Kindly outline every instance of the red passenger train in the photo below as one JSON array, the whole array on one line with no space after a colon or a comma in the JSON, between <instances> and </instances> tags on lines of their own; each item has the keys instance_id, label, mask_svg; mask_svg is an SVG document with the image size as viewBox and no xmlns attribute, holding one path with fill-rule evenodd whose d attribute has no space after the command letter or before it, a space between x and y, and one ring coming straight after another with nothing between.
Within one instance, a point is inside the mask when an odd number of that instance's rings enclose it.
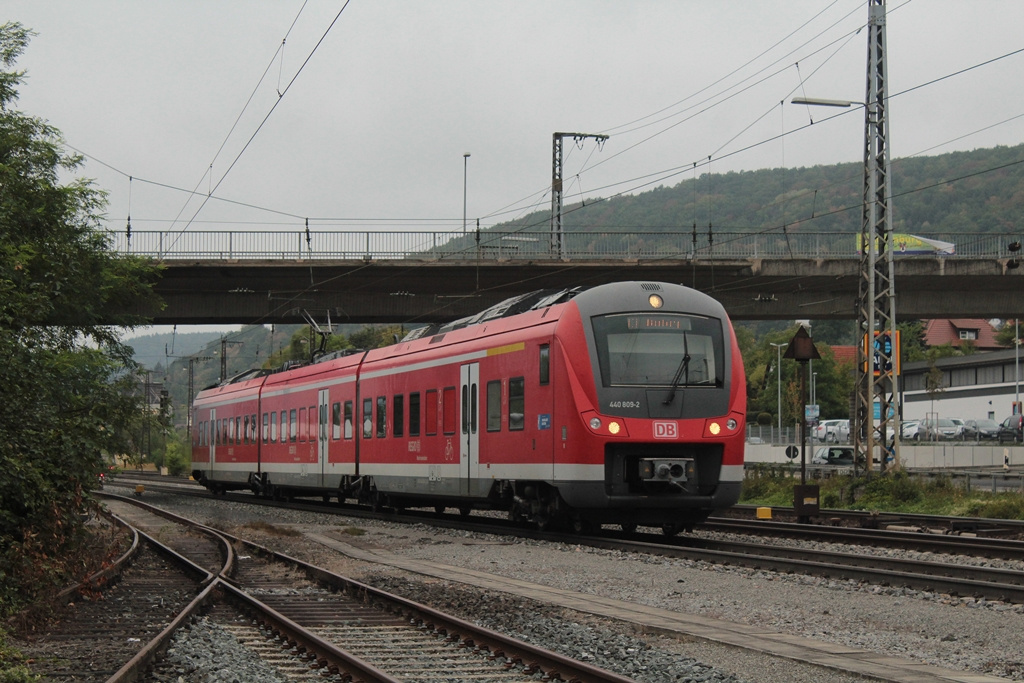
<instances>
[{"instance_id":1,"label":"red passenger train","mask_svg":"<svg viewBox=\"0 0 1024 683\"><path fill-rule=\"evenodd\" d=\"M213 492L247 488L266 496L317 496L353 499L374 506L507 510L511 518L544 526L557 521L578 529L611 522L631 530L638 525L659 526L670 534L689 527L738 500L742 478L746 403L745 374L734 331L723 307L711 297L680 285L624 281L581 290L538 292L508 300L471 318L438 328L414 331L405 340L383 349L325 356L308 365L275 371L253 371L200 392L193 405L193 476Z\"/></svg>"}]
</instances>

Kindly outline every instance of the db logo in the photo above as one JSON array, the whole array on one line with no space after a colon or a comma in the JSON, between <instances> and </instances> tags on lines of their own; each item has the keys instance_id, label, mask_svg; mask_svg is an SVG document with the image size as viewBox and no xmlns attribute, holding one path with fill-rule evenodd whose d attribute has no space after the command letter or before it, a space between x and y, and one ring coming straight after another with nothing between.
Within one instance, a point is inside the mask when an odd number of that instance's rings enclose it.
<instances>
[{"instance_id":1,"label":"db logo","mask_svg":"<svg viewBox=\"0 0 1024 683\"><path fill-rule=\"evenodd\" d=\"M674 439L678 438L678 426L676 422L671 422L657 421L653 423L654 431L653 438L666 439Z\"/></svg>"}]
</instances>

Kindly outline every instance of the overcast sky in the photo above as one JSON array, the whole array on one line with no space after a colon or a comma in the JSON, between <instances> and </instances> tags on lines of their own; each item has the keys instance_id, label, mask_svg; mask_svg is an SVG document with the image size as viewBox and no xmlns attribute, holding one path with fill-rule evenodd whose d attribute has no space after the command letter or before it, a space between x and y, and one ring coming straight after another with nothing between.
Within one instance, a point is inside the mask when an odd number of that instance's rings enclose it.
<instances>
[{"instance_id":1,"label":"overcast sky","mask_svg":"<svg viewBox=\"0 0 1024 683\"><path fill-rule=\"evenodd\" d=\"M108 225L122 231L130 210L133 230L300 229L308 216L313 229L461 230L465 180L468 221L488 226L550 205L552 132L559 131L610 134L605 145L565 143L564 201L642 191L705 173L861 161L864 120L862 108L827 122L839 110L788 105L793 95L864 101L866 73L866 0L764 2L752 0L423 0L245 0L56 1L6 0L4 15L38 32L17 66L28 71L18 107L60 128L68 144L89 157L81 173L109 192ZM1024 48L1024 3L1019 0L889 0L887 27L892 157L1024 142L1024 52L956 76L950 75ZM815 126L766 143L781 133L805 126L813 115ZM188 199L193 187L212 200Z\"/></svg>"}]
</instances>

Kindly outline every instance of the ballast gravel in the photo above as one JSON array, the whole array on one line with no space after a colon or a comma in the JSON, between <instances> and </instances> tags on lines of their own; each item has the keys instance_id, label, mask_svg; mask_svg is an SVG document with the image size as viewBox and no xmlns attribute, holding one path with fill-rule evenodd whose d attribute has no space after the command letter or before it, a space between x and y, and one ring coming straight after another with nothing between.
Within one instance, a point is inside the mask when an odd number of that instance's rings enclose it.
<instances>
[{"instance_id":1,"label":"ballast gravel","mask_svg":"<svg viewBox=\"0 0 1024 683\"><path fill-rule=\"evenodd\" d=\"M643 682L842 683L864 680L857 676L709 642L638 633L631 625L531 602L518 597L408 573L397 569L352 560L294 533L309 530L411 558L453 565L578 592L751 625L961 671L1024 681L1024 606L892 587L527 540L502 538L430 527L257 507L209 498L175 498L154 492L146 501L276 548L336 572L454 613L488 627ZM986 559L986 564L1019 568L1018 564ZM809 547L825 547L830 544L800 543Z\"/></svg>"}]
</instances>

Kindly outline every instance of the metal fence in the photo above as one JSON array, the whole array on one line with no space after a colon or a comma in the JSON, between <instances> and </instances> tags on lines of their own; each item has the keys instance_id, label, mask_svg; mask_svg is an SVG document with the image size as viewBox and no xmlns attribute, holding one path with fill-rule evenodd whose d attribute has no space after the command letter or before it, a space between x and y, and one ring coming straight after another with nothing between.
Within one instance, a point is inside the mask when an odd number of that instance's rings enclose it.
<instances>
[{"instance_id":1,"label":"metal fence","mask_svg":"<svg viewBox=\"0 0 1024 683\"><path fill-rule=\"evenodd\" d=\"M478 232L445 231L421 232L325 231L188 231L141 231L108 233L112 246L119 252L168 260L184 259L225 260L267 259L302 260L330 259L341 260L464 259L468 260L559 259L559 251L547 232ZM825 233L763 234L727 232L693 235L691 231L667 232L590 231L565 233L563 240L564 258L572 260L787 259L858 259L859 233ZM1014 256L1007 251L1007 244L1021 241L1021 235L1005 234L966 235L960 234L932 234L927 237L955 244L955 254L940 256L951 259L987 259ZM904 254L896 251L897 258L933 258L937 255Z\"/></svg>"}]
</instances>

